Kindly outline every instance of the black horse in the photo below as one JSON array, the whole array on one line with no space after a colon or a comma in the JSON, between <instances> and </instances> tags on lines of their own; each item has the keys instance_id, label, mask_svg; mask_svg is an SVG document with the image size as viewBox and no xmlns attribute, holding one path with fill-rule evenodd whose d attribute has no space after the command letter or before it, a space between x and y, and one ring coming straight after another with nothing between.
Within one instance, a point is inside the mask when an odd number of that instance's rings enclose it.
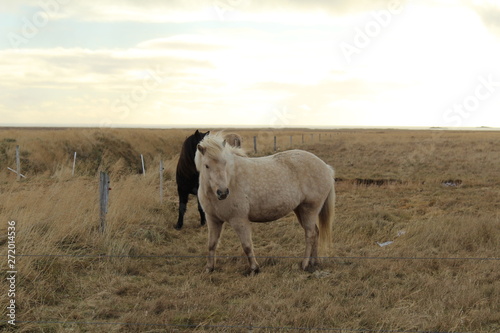
<instances>
[{"instance_id":1,"label":"black horse","mask_svg":"<svg viewBox=\"0 0 500 333\"><path fill-rule=\"evenodd\" d=\"M183 144L176 170L176 179L179 198L179 215L177 224L175 225L175 229L180 230L183 226L184 215L186 211L189 194L197 195L199 184L199 174L196 169L194 159L198 143L210 132L202 133L197 130L194 134L188 137ZM205 214L198 200L198 210L200 214L200 221L201 225L204 225L206 221Z\"/></svg>"}]
</instances>

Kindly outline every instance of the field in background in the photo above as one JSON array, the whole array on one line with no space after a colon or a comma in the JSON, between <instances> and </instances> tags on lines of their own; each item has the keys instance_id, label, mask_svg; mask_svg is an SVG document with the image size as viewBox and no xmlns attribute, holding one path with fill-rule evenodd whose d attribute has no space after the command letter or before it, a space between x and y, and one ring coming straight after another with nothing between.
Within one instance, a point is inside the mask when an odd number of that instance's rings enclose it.
<instances>
[{"instance_id":1,"label":"field in background","mask_svg":"<svg viewBox=\"0 0 500 333\"><path fill-rule=\"evenodd\" d=\"M175 165L182 142L193 130L100 129L0 129L0 250L7 254L7 220L17 221L17 330L23 332L50 332L71 331L96 332L249 331L287 331L291 328L398 331L495 332L500 330L500 261L466 258L500 258L500 132L365 130L315 131L301 130L236 130L244 139L244 146L253 157L253 137L257 136L258 155L272 154L274 135L279 150L290 149L290 134L293 147L313 152L335 168L337 199L333 244L322 265L313 273L301 272L299 264L304 248L303 232L292 214L274 223L252 225L255 250L262 272L252 277L243 276L247 263L235 234L228 226L222 236L216 273L204 274L207 230L199 224L193 197L181 232L172 229L177 217ZM98 233L98 171L108 171L112 181L106 234ZM13 329L6 323L7 282L0 282L1 330ZM29 177L19 183L7 167L15 168L15 145L21 146L21 169ZM164 160L165 196L161 205L159 196L159 160ZM145 156L147 175L141 175L140 153ZM71 175L74 151L78 153L75 176ZM7 256L0 261L0 270L7 272ZM388 241L394 241L389 246L378 246Z\"/></svg>"}]
</instances>

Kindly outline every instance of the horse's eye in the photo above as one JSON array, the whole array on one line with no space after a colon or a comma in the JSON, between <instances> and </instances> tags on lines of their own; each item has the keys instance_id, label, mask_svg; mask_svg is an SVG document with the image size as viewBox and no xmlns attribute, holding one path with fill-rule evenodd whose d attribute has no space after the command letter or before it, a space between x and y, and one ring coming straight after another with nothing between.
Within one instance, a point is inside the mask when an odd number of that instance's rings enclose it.
<instances>
[{"instance_id":1,"label":"horse's eye","mask_svg":"<svg viewBox=\"0 0 500 333\"><path fill-rule=\"evenodd\" d=\"M206 169L209 169L209 166L207 165L205 165Z\"/></svg>"}]
</instances>

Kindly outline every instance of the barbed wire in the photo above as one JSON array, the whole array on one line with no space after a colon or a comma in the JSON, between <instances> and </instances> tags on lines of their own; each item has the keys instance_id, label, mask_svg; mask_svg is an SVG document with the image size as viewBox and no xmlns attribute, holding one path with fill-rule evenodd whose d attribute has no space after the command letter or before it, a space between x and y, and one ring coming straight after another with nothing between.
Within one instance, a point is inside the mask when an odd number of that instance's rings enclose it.
<instances>
[{"instance_id":1,"label":"barbed wire","mask_svg":"<svg viewBox=\"0 0 500 333\"><path fill-rule=\"evenodd\" d=\"M490 261L500 261L500 257L416 257L394 256L320 256L316 259L325 260L439 260ZM17 257L55 257L90 258L95 258L99 259L104 258L127 258L138 259L142 258L147 259L161 258L172 259L181 258L179 259L200 258L206 258L208 255L182 255L178 254L162 255L118 255L96 254L18 254ZM254 256L255 259L304 259L304 256ZM247 255L216 255L215 258L220 259L235 259L242 258L246 259ZM8 255L3 255L1 256L5 257Z\"/></svg>"},{"instance_id":2,"label":"barbed wire","mask_svg":"<svg viewBox=\"0 0 500 333\"><path fill-rule=\"evenodd\" d=\"M411 330L375 329L332 328L324 327L310 327L276 326L230 325L205 324L201 323L197 324L183 324L127 322L108 322L76 321L47 320L45 321L16 321L16 324L55 325L92 325L96 326L115 325L119 325L141 327L150 327L188 329L202 329L217 330L224 329L237 330L235 329L258 330L307 331L341 332L364 333L374 332L387 333L445 333L438 331ZM165 259L177 259L206 258L206 255L182 255L178 254L160 255L117 255L95 254L19 254L18 257L43 257L56 258L60 257L79 258L93 258L98 259L115 258L120 259L133 258L131 259L139 258L152 259L156 258ZM370 256L333 256L331 257L319 257L320 259L339 260L454 260L477 261L500 261L500 258L494 257L406 257L398 256L390 257L386 256L382 257ZM300 259L305 258L302 256L254 256L258 259ZM226 255L218 255L217 258L225 259L246 258L246 256ZM6 322L5 320L1 320L0 322ZM455 332L458 333L467 333L465 332Z\"/></svg>"},{"instance_id":3,"label":"barbed wire","mask_svg":"<svg viewBox=\"0 0 500 333\"><path fill-rule=\"evenodd\" d=\"M52 321L16 321L16 324L33 324L46 325L50 324L69 325L94 325L98 326L111 325L142 326L147 327L159 327L182 328L190 329L194 328L217 329L244 329L251 330L256 329L279 330L302 331L316 331L339 332L367 333L371 332L388 333L447 333L442 331L403 330L381 329L360 329L344 328L310 327L277 326L263 326L241 325L226 325L204 324L184 324L136 323L114 322L109 322L65 321L56 320ZM466 332L459 332L455 331L454 333L468 333ZM8 322L5 320L0 320L0 322Z\"/></svg>"}]
</instances>

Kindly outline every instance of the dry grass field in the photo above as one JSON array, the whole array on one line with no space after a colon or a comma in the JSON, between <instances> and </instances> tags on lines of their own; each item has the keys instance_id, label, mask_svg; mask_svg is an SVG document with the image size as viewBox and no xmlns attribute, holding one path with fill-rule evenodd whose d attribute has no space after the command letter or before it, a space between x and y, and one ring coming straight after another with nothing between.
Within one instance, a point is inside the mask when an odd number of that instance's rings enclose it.
<instances>
[{"instance_id":1,"label":"dry grass field","mask_svg":"<svg viewBox=\"0 0 500 333\"><path fill-rule=\"evenodd\" d=\"M337 200L332 246L318 269L311 273L298 269L304 247L303 230L292 215L269 224L253 224L253 241L262 272L254 276L243 276L247 264L235 233L226 226L218 251L217 270L210 274L204 272L207 230L199 225L195 200L191 199L183 231L172 228L177 218L175 167L182 141L193 130L93 129L0 129L0 270L7 276L8 221L16 220L16 328L7 323L9 282L3 278L0 284L0 331L39 332L265 332L304 330L349 332L500 332L500 133L491 131L336 130L332 131L286 130L237 130L244 137L244 146L253 157L253 136L258 135L258 156L272 153L275 134L279 150L290 149L290 134L294 147L313 152L335 168ZM98 174L101 170L110 173L111 187L106 233L99 233ZM19 182L7 167L15 168L15 145L20 145L22 172L28 177ZM165 164L164 201L160 204L158 164L161 158ZM140 153L145 156L147 173L144 177L141 173ZM72 158L77 151L76 176L71 176ZM378 245L388 241L394 242L386 246Z\"/></svg>"}]
</instances>

